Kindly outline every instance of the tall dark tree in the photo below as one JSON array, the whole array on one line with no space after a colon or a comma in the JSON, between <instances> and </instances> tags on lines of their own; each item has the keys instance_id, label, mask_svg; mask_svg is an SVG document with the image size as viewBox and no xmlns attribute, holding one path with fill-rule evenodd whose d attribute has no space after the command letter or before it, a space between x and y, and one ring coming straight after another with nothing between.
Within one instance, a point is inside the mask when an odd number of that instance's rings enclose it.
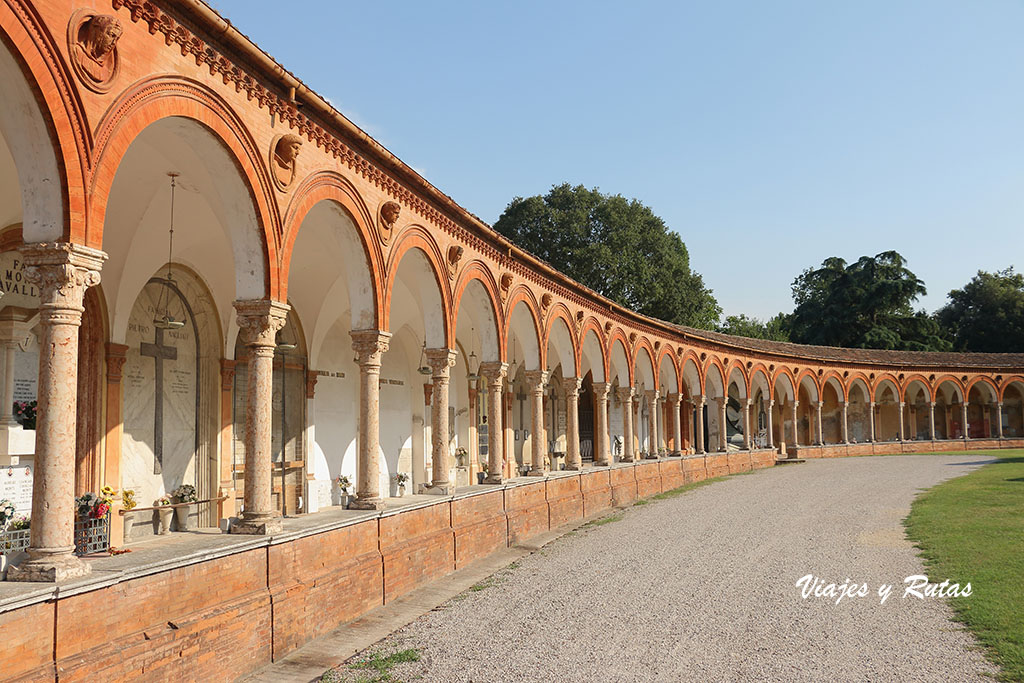
<instances>
[{"instance_id":1,"label":"tall dark tree","mask_svg":"<svg viewBox=\"0 0 1024 683\"><path fill-rule=\"evenodd\" d=\"M994 352L1024 352L1024 276L1010 268L992 273L980 271L961 289L955 289L949 293L949 302L935 313L940 325L952 335L954 348L959 351Z\"/></svg>"},{"instance_id":2,"label":"tall dark tree","mask_svg":"<svg viewBox=\"0 0 1024 683\"><path fill-rule=\"evenodd\" d=\"M838 257L826 259L820 268L805 270L791 285L796 308L789 320L790 340L800 343L845 347L908 350L949 350L952 346L943 337L937 322L923 311L914 311L913 304L926 290L924 283L906 267L906 260L896 251L887 251L872 257L863 257L851 264Z\"/></svg>"},{"instance_id":3,"label":"tall dark tree","mask_svg":"<svg viewBox=\"0 0 1024 683\"><path fill-rule=\"evenodd\" d=\"M690 269L688 251L678 235L668 230L664 222L642 203L579 186L564 184L553 187L546 195L512 199L494 226L497 231L567 275L610 299L643 314L674 323L713 329L719 320L720 308L699 274Z\"/></svg>"},{"instance_id":4,"label":"tall dark tree","mask_svg":"<svg viewBox=\"0 0 1024 683\"><path fill-rule=\"evenodd\" d=\"M719 326L718 331L731 335L777 341L790 341L788 329L788 315L780 313L764 322L757 318L749 317L744 314L726 317L725 322Z\"/></svg>"}]
</instances>

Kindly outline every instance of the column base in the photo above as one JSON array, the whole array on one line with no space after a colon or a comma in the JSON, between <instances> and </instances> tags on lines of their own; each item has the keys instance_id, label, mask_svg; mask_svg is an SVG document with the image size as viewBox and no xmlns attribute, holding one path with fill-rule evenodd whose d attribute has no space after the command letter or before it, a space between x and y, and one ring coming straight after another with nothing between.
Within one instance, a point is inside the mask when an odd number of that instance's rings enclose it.
<instances>
[{"instance_id":1,"label":"column base","mask_svg":"<svg viewBox=\"0 0 1024 683\"><path fill-rule=\"evenodd\" d=\"M28 559L16 566L12 566L8 569L7 581L28 582L45 582L50 583L61 582L85 576L91 573L92 565L73 555L62 555L60 556L45 556L33 559Z\"/></svg>"},{"instance_id":2,"label":"column base","mask_svg":"<svg viewBox=\"0 0 1024 683\"><path fill-rule=\"evenodd\" d=\"M595 467L608 467L613 463L609 460L604 460L600 461L596 460L593 463Z\"/></svg>"},{"instance_id":3,"label":"column base","mask_svg":"<svg viewBox=\"0 0 1024 683\"><path fill-rule=\"evenodd\" d=\"M542 477L547 475L544 469L533 468L528 472L526 476L531 477Z\"/></svg>"},{"instance_id":4,"label":"column base","mask_svg":"<svg viewBox=\"0 0 1024 683\"><path fill-rule=\"evenodd\" d=\"M683 453L680 451L674 451L669 454L669 457L682 457Z\"/></svg>"},{"instance_id":5,"label":"column base","mask_svg":"<svg viewBox=\"0 0 1024 683\"><path fill-rule=\"evenodd\" d=\"M446 496L454 495L456 487L450 482L445 482L441 483L420 486L419 494L431 495Z\"/></svg>"},{"instance_id":6,"label":"column base","mask_svg":"<svg viewBox=\"0 0 1024 683\"><path fill-rule=\"evenodd\" d=\"M348 504L347 509L360 510L381 510L385 508L383 499L379 497L372 497L370 498L352 498Z\"/></svg>"},{"instance_id":7,"label":"column base","mask_svg":"<svg viewBox=\"0 0 1024 683\"><path fill-rule=\"evenodd\" d=\"M582 469L581 466L575 465L567 465L564 467L564 471L578 471Z\"/></svg>"},{"instance_id":8,"label":"column base","mask_svg":"<svg viewBox=\"0 0 1024 683\"><path fill-rule=\"evenodd\" d=\"M484 480L484 484L500 484L504 483L504 478L499 474L492 475L488 475Z\"/></svg>"},{"instance_id":9,"label":"column base","mask_svg":"<svg viewBox=\"0 0 1024 683\"><path fill-rule=\"evenodd\" d=\"M243 513L242 519L237 522L230 527L229 533L233 534L254 535L273 535L279 533L283 530L283 525L282 520L278 517L262 514L248 517Z\"/></svg>"}]
</instances>

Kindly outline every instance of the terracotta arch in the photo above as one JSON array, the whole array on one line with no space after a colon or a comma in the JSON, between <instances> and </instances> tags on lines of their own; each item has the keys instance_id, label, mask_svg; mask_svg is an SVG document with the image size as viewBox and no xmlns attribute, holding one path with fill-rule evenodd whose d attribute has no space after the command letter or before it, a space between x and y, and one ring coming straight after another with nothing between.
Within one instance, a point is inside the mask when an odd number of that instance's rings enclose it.
<instances>
[{"instance_id":1,"label":"terracotta arch","mask_svg":"<svg viewBox=\"0 0 1024 683\"><path fill-rule=\"evenodd\" d=\"M664 358L668 355L670 366L675 376L676 382L675 392L682 392L682 380L681 371L677 361L676 354L672 352L673 347L669 344L663 342L655 364L656 373L660 375L660 371Z\"/></svg>"},{"instance_id":2,"label":"terracotta arch","mask_svg":"<svg viewBox=\"0 0 1024 683\"><path fill-rule=\"evenodd\" d=\"M566 306L563 303L559 302L552 306L548 313L545 325L542 345L544 349L545 363L547 362L546 354L546 350L550 342L555 322L559 319L563 321L568 331L572 347L573 361L573 371L578 374L580 366L580 339L577 338L571 316Z\"/></svg>"},{"instance_id":3,"label":"terracotta arch","mask_svg":"<svg viewBox=\"0 0 1024 683\"><path fill-rule=\"evenodd\" d=\"M649 340L645 336L640 336L631 351L630 365L634 376L634 386L636 381L635 374L635 370L640 357L641 350L646 351L651 366L652 380L656 385L658 373L658 369L654 362L655 354L652 346Z\"/></svg>"},{"instance_id":4,"label":"terracotta arch","mask_svg":"<svg viewBox=\"0 0 1024 683\"><path fill-rule=\"evenodd\" d=\"M108 109L108 113L97 127L94 165L89 187L89 207L84 239L86 246L102 248L107 205L114 178L124 156L135 139L152 124L163 119L179 117L199 123L215 136L235 163L250 197L259 227L263 254L265 295L281 301L282 285L278 268L280 248L280 222L274 190L264 165L261 152L242 121L218 95L200 83L185 78L161 76L143 81L124 92Z\"/></svg>"},{"instance_id":5,"label":"terracotta arch","mask_svg":"<svg viewBox=\"0 0 1024 683\"><path fill-rule=\"evenodd\" d=\"M702 384L702 388L707 396L707 379L709 370L713 366L717 368L723 383L723 395L727 394L728 386L728 376L720 359L715 355L710 355L704 364L703 368L698 368L701 370Z\"/></svg>"},{"instance_id":6,"label":"terracotta arch","mask_svg":"<svg viewBox=\"0 0 1024 683\"><path fill-rule=\"evenodd\" d=\"M495 332L498 343L499 360L505 362L504 350L501 342L505 321L497 286L490 270L482 261L474 260L467 263L463 268L453 289L453 296L452 311L457 315L462 298L468 285L473 281L479 281L484 288L493 311L496 327Z\"/></svg>"},{"instance_id":7,"label":"terracotta arch","mask_svg":"<svg viewBox=\"0 0 1024 683\"><path fill-rule=\"evenodd\" d=\"M992 379L985 375L980 375L971 379L966 386L964 395L966 400L969 401L970 390L977 384L981 383L989 385L997 399L997 400L1001 400L1001 394L997 385Z\"/></svg>"},{"instance_id":8,"label":"terracotta arch","mask_svg":"<svg viewBox=\"0 0 1024 683\"><path fill-rule=\"evenodd\" d=\"M923 375L916 373L905 377L904 382L900 389L904 402L906 402L906 395L912 382L919 381L925 388L929 402L934 402L934 388L929 380Z\"/></svg>"},{"instance_id":9,"label":"terracotta arch","mask_svg":"<svg viewBox=\"0 0 1024 683\"><path fill-rule=\"evenodd\" d=\"M540 368L546 367L546 347L542 342L543 337L540 321L539 305L531 290L521 283L509 294L503 316L503 328L501 336L501 348L504 360L508 360L508 345L514 311L520 302L524 302L530 315L538 347L539 363Z\"/></svg>"},{"instance_id":10,"label":"terracotta arch","mask_svg":"<svg viewBox=\"0 0 1024 683\"><path fill-rule=\"evenodd\" d=\"M742 377L744 384L743 389L747 398L750 396L750 383L748 374L742 362L738 359L734 359L729 364L724 374L727 392L730 379L734 370L738 370L741 377Z\"/></svg>"},{"instance_id":11,"label":"terracotta arch","mask_svg":"<svg viewBox=\"0 0 1024 683\"><path fill-rule=\"evenodd\" d=\"M626 362L626 378L630 386L633 386L633 368L631 346L625 333L621 328L616 326L607 337L607 342L606 357L608 360L608 377L612 371L612 358L614 351L614 346L616 342L621 343Z\"/></svg>"},{"instance_id":12,"label":"terracotta arch","mask_svg":"<svg viewBox=\"0 0 1024 683\"><path fill-rule=\"evenodd\" d=\"M381 323L383 329L390 329L391 299L398 270L403 258L409 251L418 250L426 257L439 292L443 317L442 324L445 343L449 349L455 348L454 329L452 309L452 297L445 265L439 247L426 229L418 225L410 225L404 229L391 250L385 271L386 275L386 286L384 292Z\"/></svg>"},{"instance_id":13,"label":"terracotta arch","mask_svg":"<svg viewBox=\"0 0 1024 683\"><path fill-rule=\"evenodd\" d=\"M688 348L680 359L679 368L681 387L683 391L689 393L686 387L685 378L687 364L692 362L697 378L698 387L696 387L697 395L705 396L705 377L700 359L694 350Z\"/></svg>"},{"instance_id":14,"label":"terracotta arch","mask_svg":"<svg viewBox=\"0 0 1024 683\"><path fill-rule=\"evenodd\" d=\"M794 390L796 394L796 400L799 400L799 390L804 378L809 378L815 389L817 395L816 400L821 401L821 387L814 372L809 369L805 369L800 372L794 385Z\"/></svg>"},{"instance_id":15,"label":"terracotta arch","mask_svg":"<svg viewBox=\"0 0 1024 683\"><path fill-rule=\"evenodd\" d=\"M877 403L877 392L883 382L888 381L892 383L896 391L897 396L896 397L898 402L903 402L904 398L903 397L901 385L895 376L890 373L882 373L876 377L874 382L871 386L871 401Z\"/></svg>"},{"instance_id":16,"label":"terracotta arch","mask_svg":"<svg viewBox=\"0 0 1024 683\"><path fill-rule=\"evenodd\" d=\"M1024 384L1024 376L1014 375L1003 379L998 395L1000 403L1004 400L1006 390L1015 382Z\"/></svg>"},{"instance_id":17,"label":"terracotta arch","mask_svg":"<svg viewBox=\"0 0 1024 683\"><path fill-rule=\"evenodd\" d=\"M593 331L597 339L601 357L600 360L603 374L606 382L609 374L609 356L607 348L607 340L603 329L594 316L588 316L581 325L578 339L579 341L579 352L576 358L580 364L578 372L582 373L582 367L583 349L586 343L587 336L590 331Z\"/></svg>"},{"instance_id":18,"label":"terracotta arch","mask_svg":"<svg viewBox=\"0 0 1024 683\"><path fill-rule=\"evenodd\" d=\"M17 64L39 108L53 147L54 159L60 179L62 202L61 213L63 217L61 239L83 243L86 230L85 216L87 212L86 191L88 168L90 164L89 127L75 86L54 39L35 13L29 11L20 3L0 3L0 41L5 45Z\"/></svg>"},{"instance_id":19,"label":"terracotta arch","mask_svg":"<svg viewBox=\"0 0 1024 683\"><path fill-rule=\"evenodd\" d=\"M847 386L840 374L834 370L827 371L821 376L820 385L823 390L828 380L834 378L838 384L842 393L838 398L844 403L848 401Z\"/></svg>"},{"instance_id":20,"label":"terracotta arch","mask_svg":"<svg viewBox=\"0 0 1024 683\"><path fill-rule=\"evenodd\" d=\"M769 399L774 401L774 385L767 369L762 363L756 363L751 369L749 373L749 390L752 399L755 385L755 379L758 374L762 375L768 388Z\"/></svg>"},{"instance_id":21,"label":"terracotta arch","mask_svg":"<svg viewBox=\"0 0 1024 683\"><path fill-rule=\"evenodd\" d=\"M297 188L286 210L283 222L284 242L281 252L280 272L281 294L286 295L293 249L300 230L309 212L322 201L330 201L340 206L356 227L370 271L375 318L378 323L383 319L383 298L381 294L383 274L381 250L371 228L373 221L372 215L353 185L341 175L331 171L321 171L306 177Z\"/></svg>"}]
</instances>

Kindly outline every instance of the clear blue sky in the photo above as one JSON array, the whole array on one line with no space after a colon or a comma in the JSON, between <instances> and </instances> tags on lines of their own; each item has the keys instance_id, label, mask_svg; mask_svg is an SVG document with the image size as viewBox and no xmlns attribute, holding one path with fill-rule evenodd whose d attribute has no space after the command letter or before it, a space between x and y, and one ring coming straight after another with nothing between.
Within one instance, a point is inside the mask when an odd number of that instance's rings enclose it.
<instances>
[{"instance_id":1,"label":"clear blue sky","mask_svg":"<svg viewBox=\"0 0 1024 683\"><path fill-rule=\"evenodd\" d=\"M640 199L680 234L690 250L691 266L704 277L727 314L744 313L764 318L791 309L790 283L800 271L834 255L850 260L895 248L930 290L918 304L931 311L943 304L948 290L964 285L976 271L1024 265L1024 3L1010 0L859 0L852 2L809 0L669 2L300 2L288 4L266 0L213 0L213 5L259 45L436 186L491 224L513 196L540 194L564 180Z\"/></svg>"}]
</instances>

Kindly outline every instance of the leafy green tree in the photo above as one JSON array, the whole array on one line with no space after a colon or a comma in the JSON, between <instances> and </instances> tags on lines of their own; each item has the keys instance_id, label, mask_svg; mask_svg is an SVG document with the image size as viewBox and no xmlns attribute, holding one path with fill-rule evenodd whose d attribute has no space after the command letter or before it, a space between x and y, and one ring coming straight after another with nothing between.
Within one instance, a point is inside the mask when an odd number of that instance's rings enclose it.
<instances>
[{"instance_id":1,"label":"leafy green tree","mask_svg":"<svg viewBox=\"0 0 1024 683\"><path fill-rule=\"evenodd\" d=\"M555 185L545 196L517 197L512 200L494 226L499 233L584 285L628 308L668 322L711 329L716 326L721 310L700 275L690 269L688 251L678 234L669 231L664 222L642 203L579 186Z\"/></svg>"},{"instance_id":2,"label":"leafy green tree","mask_svg":"<svg viewBox=\"0 0 1024 683\"><path fill-rule=\"evenodd\" d=\"M887 251L872 257L863 257L851 264L838 257L827 258L819 268L806 270L793 281L792 292L796 307L789 321L790 340L800 343L845 347L908 350L949 350L951 345L943 336L936 320L922 311L914 311L912 305L926 290L924 283L905 266L906 260L896 251Z\"/></svg>"},{"instance_id":3,"label":"leafy green tree","mask_svg":"<svg viewBox=\"0 0 1024 683\"><path fill-rule=\"evenodd\" d=\"M776 341L790 341L788 329L788 315L780 313L764 322L754 317L749 317L744 314L732 316L727 316L723 324L719 326L718 331L727 334L738 336Z\"/></svg>"},{"instance_id":4,"label":"leafy green tree","mask_svg":"<svg viewBox=\"0 0 1024 683\"><path fill-rule=\"evenodd\" d=\"M961 289L955 289L949 293L949 303L936 312L936 317L942 327L951 334L954 348L959 351L992 352L1024 352L1024 276L1010 268L992 273L980 271Z\"/></svg>"}]
</instances>

